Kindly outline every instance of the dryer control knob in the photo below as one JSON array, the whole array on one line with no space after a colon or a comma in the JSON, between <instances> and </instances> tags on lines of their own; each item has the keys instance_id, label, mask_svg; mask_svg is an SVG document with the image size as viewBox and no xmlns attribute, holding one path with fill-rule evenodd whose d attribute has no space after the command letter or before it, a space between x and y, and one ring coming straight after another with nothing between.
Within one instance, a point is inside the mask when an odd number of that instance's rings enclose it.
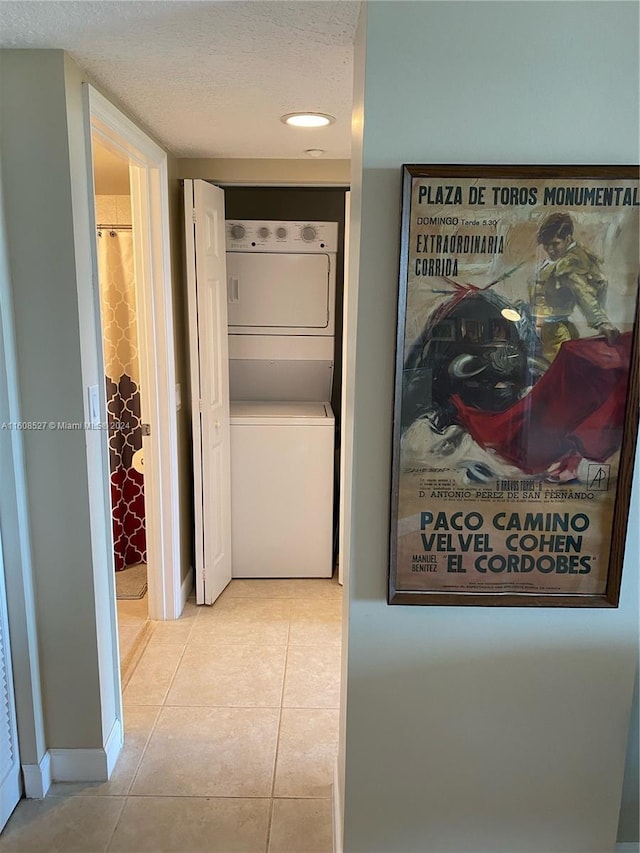
<instances>
[{"instance_id":1,"label":"dryer control knob","mask_svg":"<svg viewBox=\"0 0 640 853\"><path fill-rule=\"evenodd\" d=\"M230 231L232 239L236 240L240 240L245 236L246 230L244 226L240 225L232 225Z\"/></svg>"},{"instance_id":2,"label":"dryer control knob","mask_svg":"<svg viewBox=\"0 0 640 853\"><path fill-rule=\"evenodd\" d=\"M280 239L284 239L287 235L287 231L285 227L281 226L276 229L276 236Z\"/></svg>"},{"instance_id":3,"label":"dryer control knob","mask_svg":"<svg viewBox=\"0 0 640 853\"><path fill-rule=\"evenodd\" d=\"M317 233L315 228L311 226L306 226L302 228L301 234L303 241L310 242L316 239Z\"/></svg>"},{"instance_id":4,"label":"dryer control knob","mask_svg":"<svg viewBox=\"0 0 640 853\"><path fill-rule=\"evenodd\" d=\"M261 239L265 239L269 237L270 233L269 229L268 228L263 226L264 227L259 228L258 233L258 234Z\"/></svg>"}]
</instances>

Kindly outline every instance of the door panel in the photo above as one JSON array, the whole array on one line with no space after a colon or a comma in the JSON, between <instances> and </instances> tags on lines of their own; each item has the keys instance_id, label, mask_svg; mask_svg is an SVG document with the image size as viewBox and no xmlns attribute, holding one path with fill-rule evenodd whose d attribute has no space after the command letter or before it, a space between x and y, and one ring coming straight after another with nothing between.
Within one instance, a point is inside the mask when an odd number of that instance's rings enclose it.
<instances>
[{"instance_id":1,"label":"door panel","mask_svg":"<svg viewBox=\"0 0 640 853\"><path fill-rule=\"evenodd\" d=\"M194 470L194 507L196 550L196 594L198 603L212 604L231 579L230 452L225 239L224 234L224 194L221 189L202 181L185 181L185 206L187 241L188 283L192 394Z\"/></svg>"},{"instance_id":2,"label":"door panel","mask_svg":"<svg viewBox=\"0 0 640 853\"><path fill-rule=\"evenodd\" d=\"M21 780L17 736L17 730L9 642L2 540L0 536L0 832L6 823L21 796Z\"/></svg>"},{"instance_id":3,"label":"door panel","mask_svg":"<svg viewBox=\"0 0 640 853\"><path fill-rule=\"evenodd\" d=\"M217 501L213 508L216 514L216 523L213 528L212 534L209 538L210 553L208 563L214 565L224 559L225 553L225 544L222 532L224 528L224 516L222 503ZM217 446L212 449L210 457L210 471L209 478L212 485L212 494L222 494L225 488L224 477L225 466L221 447Z\"/></svg>"}]
</instances>

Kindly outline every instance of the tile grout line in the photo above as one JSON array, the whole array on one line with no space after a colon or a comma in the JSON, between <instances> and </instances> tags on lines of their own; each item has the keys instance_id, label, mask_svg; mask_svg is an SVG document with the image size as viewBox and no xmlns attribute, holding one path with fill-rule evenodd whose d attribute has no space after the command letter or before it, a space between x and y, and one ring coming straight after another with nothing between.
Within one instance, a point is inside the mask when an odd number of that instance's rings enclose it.
<instances>
[{"instance_id":1,"label":"tile grout line","mask_svg":"<svg viewBox=\"0 0 640 853\"><path fill-rule=\"evenodd\" d=\"M141 763L154 730L160 715L160 710L161 706L156 706L157 710L154 720L144 744L129 783L124 794L125 802L119 816L114 829L114 835L120 821L126 802L137 776ZM139 665L143 655L155 631L155 625L152 625L152 630L145 648L131 671L127 684L131 681ZM123 728L123 751L124 751L126 740L126 710L124 700L124 688L122 694ZM152 620L147 621L152 622Z\"/></svg>"},{"instance_id":2,"label":"tile grout line","mask_svg":"<svg viewBox=\"0 0 640 853\"><path fill-rule=\"evenodd\" d=\"M126 805L127 800L127 796L122 796L122 804L120 809L112 831L104 847L104 853L108 853L110 847L112 843Z\"/></svg>"},{"instance_id":3,"label":"tile grout line","mask_svg":"<svg viewBox=\"0 0 640 853\"><path fill-rule=\"evenodd\" d=\"M195 626L195 620L189 631L188 635L174 671L167 688L161 703L161 709L166 706L166 701L172 688L178 671L183 661L191 635Z\"/></svg>"},{"instance_id":4,"label":"tile grout line","mask_svg":"<svg viewBox=\"0 0 640 853\"><path fill-rule=\"evenodd\" d=\"M143 748L130 783L127 789L127 797L136 797L137 795L131 793L137 779L144 758L152 736L156 728L164 707L173 707L166 705L166 701L180 666L183 660L190 639L200 612L198 610L190 628L180 656L173 674L167 689L158 709L155 719Z\"/></svg>"},{"instance_id":5,"label":"tile grout line","mask_svg":"<svg viewBox=\"0 0 640 853\"><path fill-rule=\"evenodd\" d=\"M187 645L195 624L195 618L194 622L190 629L186 640L172 677L162 700L158 706L154 705L150 707L159 707L153 724L151 728L142 750L130 783L127 789L126 797L137 795L131 794L131 792L137 779L141 765L153 734L157 726L161 713L178 670L186 651ZM130 677L134 677L133 676L142 658L141 657ZM126 736L126 722L125 724L125 738Z\"/></svg>"},{"instance_id":6,"label":"tile grout line","mask_svg":"<svg viewBox=\"0 0 640 853\"><path fill-rule=\"evenodd\" d=\"M266 853L268 853L271 841L271 837L275 805L275 792L276 778L278 763L283 706L287 669L289 650L289 643L291 631L291 612L292 610L291 601L289 599L287 633L287 638L285 650L282 685L281 691L275 754L271 790L271 795L269 819L266 843Z\"/></svg>"},{"instance_id":7,"label":"tile grout line","mask_svg":"<svg viewBox=\"0 0 640 853\"><path fill-rule=\"evenodd\" d=\"M151 726L133 773L125 794L125 797L136 796L131 794L131 791L135 782L148 746L159 719L162 706L140 706L143 707L157 707L156 714L152 726ZM125 724L125 739L126 737L126 722Z\"/></svg>"},{"instance_id":8,"label":"tile grout line","mask_svg":"<svg viewBox=\"0 0 640 853\"><path fill-rule=\"evenodd\" d=\"M309 795L298 794L272 798L267 795L233 794L191 794L169 793L134 794L128 795L124 793L94 794L88 794L81 791L77 793L69 794L64 792L47 795L46 800L66 802L72 799L82 799L99 802L117 799L127 800L131 799L140 800L170 799L193 800L236 800L249 801L263 800L267 801L276 800L325 801L331 800L331 795L321 796L317 794Z\"/></svg>"},{"instance_id":9,"label":"tile grout line","mask_svg":"<svg viewBox=\"0 0 640 853\"><path fill-rule=\"evenodd\" d=\"M289 653L289 645L291 630L291 601L289 601L288 621L287 630L287 638L285 650L282 685L279 708L278 728L276 746L276 751L274 765L274 771L272 785L271 797L274 798L276 775L282 719L283 706Z\"/></svg>"}]
</instances>

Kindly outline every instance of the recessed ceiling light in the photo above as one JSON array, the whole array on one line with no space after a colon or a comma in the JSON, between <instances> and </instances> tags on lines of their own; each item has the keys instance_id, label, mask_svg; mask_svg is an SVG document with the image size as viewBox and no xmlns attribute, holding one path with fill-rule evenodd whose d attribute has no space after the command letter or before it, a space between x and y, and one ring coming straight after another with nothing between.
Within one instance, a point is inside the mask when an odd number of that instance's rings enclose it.
<instances>
[{"instance_id":1,"label":"recessed ceiling light","mask_svg":"<svg viewBox=\"0 0 640 853\"><path fill-rule=\"evenodd\" d=\"M316 158L322 157L326 152L324 149L308 149L304 151L309 157Z\"/></svg>"},{"instance_id":2,"label":"recessed ceiling light","mask_svg":"<svg viewBox=\"0 0 640 853\"><path fill-rule=\"evenodd\" d=\"M335 122L336 118L328 114L318 113L292 113L281 116L281 121L291 126L300 127L315 128L329 125Z\"/></svg>"}]
</instances>

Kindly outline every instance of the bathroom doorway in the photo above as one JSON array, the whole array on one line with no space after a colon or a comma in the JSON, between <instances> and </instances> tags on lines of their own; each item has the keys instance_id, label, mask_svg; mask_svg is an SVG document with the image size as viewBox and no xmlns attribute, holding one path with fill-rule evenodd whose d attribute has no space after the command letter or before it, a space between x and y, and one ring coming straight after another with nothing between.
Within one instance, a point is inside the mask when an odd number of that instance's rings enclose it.
<instances>
[{"instance_id":1,"label":"bathroom doorway","mask_svg":"<svg viewBox=\"0 0 640 853\"><path fill-rule=\"evenodd\" d=\"M138 303L141 298L137 288L129 160L126 155L102 141L94 131L92 135L92 148L101 328L105 378L106 420L104 433L109 461L109 483L120 657L121 682L124 688L148 635L148 578L143 435L144 423L142 413L148 409L141 380L141 364L144 339L140 328Z\"/></svg>"},{"instance_id":2,"label":"bathroom doorway","mask_svg":"<svg viewBox=\"0 0 640 853\"><path fill-rule=\"evenodd\" d=\"M192 578L181 576L180 495L178 476L178 432L179 388L176 383L173 337L174 323L171 272L167 153L91 86L85 83L86 122L88 147L87 169L91 171L90 222L95 227L94 257L94 335L98 351L103 351L103 324L101 320L100 253L132 250L136 297L128 296L125 284L114 286L115 306L106 307L105 316L118 342L124 327L135 331L139 384L130 363L131 342L122 357L104 350L102 378L98 385L88 388L92 417L106 424L115 420L115 428L105 434L100 460L96 459L95 476L90 479L90 501L116 509L117 518L100 511L92 521L92 537L112 552L107 583L100 586L99 611L112 651L114 664L134 667L142 629L151 620L172 620L180 617L192 585ZM115 569L129 564L143 576L136 581L143 586L145 558L147 591L144 597L116 601ZM92 147L105 149L121 183L94 189L92 172L101 170L94 162ZM122 725L122 679L114 666L117 718ZM99 195L112 196L104 203L97 201ZM142 429L136 438L130 434L138 426Z\"/></svg>"}]
</instances>

